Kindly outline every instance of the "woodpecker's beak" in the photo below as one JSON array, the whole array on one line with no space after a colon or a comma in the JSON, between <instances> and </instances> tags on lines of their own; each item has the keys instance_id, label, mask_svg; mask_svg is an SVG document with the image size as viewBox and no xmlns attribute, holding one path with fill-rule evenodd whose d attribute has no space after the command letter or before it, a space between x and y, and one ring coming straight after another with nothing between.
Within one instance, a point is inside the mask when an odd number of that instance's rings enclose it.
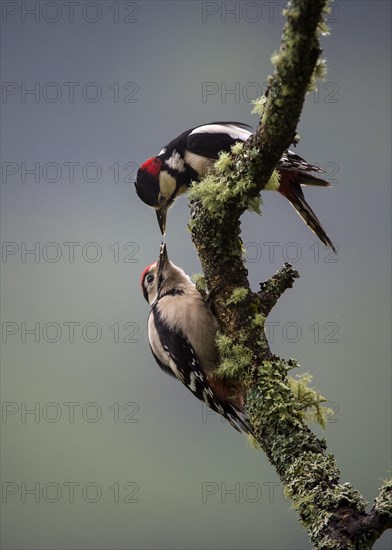
<instances>
[{"instance_id":1,"label":"woodpecker's beak","mask_svg":"<svg viewBox=\"0 0 392 550\"><path fill-rule=\"evenodd\" d=\"M162 235L164 235L166 230L166 221L167 213L169 206L170 205L164 205L158 210L156 210L156 213L158 222Z\"/></svg>"},{"instance_id":2,"label":"woodpecker's beak","mask_svg":"<svg viewBox=\"0 0 392 550\"><path fill-rule=\"evenodd\" d=\"M162 242L160 248L160 252L159 257L157 262L158 266L158 273L160 273L164 268L166 264L169 260L167 251L167 247L165 242Z\"/></svg>"}]
</instances>

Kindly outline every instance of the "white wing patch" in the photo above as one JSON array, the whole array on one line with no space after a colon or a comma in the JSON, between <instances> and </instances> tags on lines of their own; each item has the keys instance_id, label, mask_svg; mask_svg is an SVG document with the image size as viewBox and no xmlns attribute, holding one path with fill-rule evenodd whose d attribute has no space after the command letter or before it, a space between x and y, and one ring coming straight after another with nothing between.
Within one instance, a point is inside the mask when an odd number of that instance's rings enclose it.
<instances>
[{"instance_id":1,"label":"white wing patch","mask_svg":"<svg viewBox=\"0 0 392 550\"><path fill-rule=\"evenodd\" d=\"M232 124L223 125L219 124L209 124L195 128L189 135L200 133L219 133L228 134L232 138L236 140L246 141L252 133L249 131L239 126Z\"/></svg>"},{"instance_id":2,"label":"white wing patch","mask_svg":"<svg viewBox=\"0 0 392 550\"><path fill-rule=\"evenodd\" d=\"M209 169L213 168L215 160L211 160L205 157L196 154L186 150L184 158L186 163L188 164L202 177L206 175Z\"/></svg>"},{"instance_id":3,"label":"white wing patch","mask_svg":"<svg viewBox=\"0 0 392 550\"><path fill-rule=\"evenodd\" d=\"M181 156L177 151L173 151L172 155L168 158L165 162L169 167L180 172L184 172L185 170L184 164L184 160Z\"/></svg>"}]
</instances>

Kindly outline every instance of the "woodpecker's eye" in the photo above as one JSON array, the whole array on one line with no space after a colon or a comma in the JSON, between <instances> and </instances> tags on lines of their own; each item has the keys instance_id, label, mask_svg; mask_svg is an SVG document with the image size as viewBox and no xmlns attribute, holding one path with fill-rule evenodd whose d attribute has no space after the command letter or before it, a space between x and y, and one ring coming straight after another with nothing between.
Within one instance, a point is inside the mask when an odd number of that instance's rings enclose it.
<instances>
[{"instance_id":1,"label":"woodpecker's eye","mask_svg":"<svg viewBox=\"0 0 392 550\"><path fill-rule=\"evenodd\" d=\"M154 275L150 274L149 274L146 279L148 284L152 283L152 282L154 279Z\"/></svg>"}]
</instances>

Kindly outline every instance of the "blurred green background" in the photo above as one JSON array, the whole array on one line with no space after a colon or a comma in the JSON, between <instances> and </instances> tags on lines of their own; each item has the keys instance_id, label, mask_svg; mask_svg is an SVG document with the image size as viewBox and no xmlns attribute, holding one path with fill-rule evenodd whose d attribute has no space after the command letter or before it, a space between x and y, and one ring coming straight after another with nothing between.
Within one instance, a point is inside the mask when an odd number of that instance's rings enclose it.
<instances>
[{"instance_id":1,"label":"blurred green background","mask_svg":"<svg viewBox=\"0 0 392 550\"><path fill-rule=\"evenodd\" d=\"M133 185L136 167L184 129L212 120L237 120L257 125L250 101L260 94L272 69L269 56L279 47L284 2L153 2L54 2L2 2L2 311L2 549L225 549L299 550L310 548L308 538L282 494L276 474L266 459L217 416L208 414L186 389L160 372L151 355L146 334L148 307L138 288L142 269L157 258L160 237L154 213L138 200ZM244 215L242 227L250 279L254 289L290 259L302 276L284 296L270 317L270 341L274 353L297 359L335 411L324 434L346 481L352 482L371 503L390 468L391 450L390 256L391 246L390 191L390 1L337 1L329 18L331 36L322 40L329 68L326 80L307 98L298 130L302 138L296 152L326 169L334 189L306 189L306 197L340 250L338 257L330 256L280 195L264 192L263 216ZM170 257L190 274L201 271L186 225L189 214L185 197L169 212L168 243ZM375 546L379 550L392 546L388 533Z\"/></svg>"}]
</instances>

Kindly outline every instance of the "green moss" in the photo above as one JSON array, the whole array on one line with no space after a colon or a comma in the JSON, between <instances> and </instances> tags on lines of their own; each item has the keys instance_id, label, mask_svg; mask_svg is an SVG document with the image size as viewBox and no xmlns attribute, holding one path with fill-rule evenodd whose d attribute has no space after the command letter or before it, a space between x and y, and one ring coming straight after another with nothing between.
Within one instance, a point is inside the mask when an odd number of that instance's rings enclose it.
<instances>
[{"instance_id":1,"label":"green moss","mask_svg":"<svg viewBox=\"0 0 392 550\"><path fill-rule=\"evenodd\" d=\"M281 62L282 57L281 53L275 52L274 53L271 57L271 63L276 66Z\"/></svg>"},{"instance_id":2,"label":"green moss","mask_svg":"<svg viewBox=\"0 0 392 550\"><path fill-rule=\"evenodd\" d=\"M286 469L284 482L286 495L293 503L294 508L298 511L301 521L307 529L313 542L318 542L317 547L328 548L327 543L328 539L323 532L333 513L332 511L340 506L356 508L359 512L364 512L366 504L360 494L348 483L338 484L340 474L335 462L333 455L325 455L309 451L299 454Z\"/></svg>"},{"instance_id":3,"label":"green moss","mask_svg":"<svg viewBox=\"0 0 392 550\"><path fill-rule=\"evenodd\" d=\"M322 16L317 26L317 33L323 36L327 36L331 33L330 32L328 25L326 21L327 16L331 14L331 9L330 5L332 2L326 4L322 11Z\"/></svg>"},{"instance_id":4,"label":"green moss","mask_svg":"<svg viewBox=\"0 0 392 550\"><path fill-rule=\"evenodd\" d=\"M279 189L280 183L280 175L278 171L274 170L269 180L266 185L265 184L264 190L269 190L276 191Z\"/></svg>"},{"instance_id":5,"label":"green moss","mask_svg":"<svg viewBox=\"0 0 392 550\"><path fill-rule=\"evenodd\" d=\"M275 357L270 360L264 361L257 372L245 379L247 388L247 408L253 428L262 435L261 442L271 461L276 466L284 484L285 493L292 502L310 536L312 541L317 548L334 548L328 529L333 518L334 511L342 506L364 511L366 504L360 494L349 484L339 484L340 473L337 468L333 455L324 455L325 443L317 439L303 424L306 414L317 415L317 411L324 399L317 391L309 387L312 378L307 374L300 376L297 381L287 377L288 371L299 366L295 360L291 359L287 362Z\"/></svg>"},{"instance_id":6,"label":"green moss","mask_svg":"<svg viewBox=\"0 0 392 550\"><path fill-rule=\"evenodd\" d=\"M252 425L257 429L266 428L272 421L274 424L286 421L296 425L302 424L302 413L297 400L289 387L287 383L287 372L288 366L284 361L277 357L267 361L263 361L262 365L259 367L255 378L252 377L251 390L247 392L247 409L249 413Z\"/></svg>"},{"instance_id":7,"label":"green moss","mask_svg":"<svg viewBox=\"0 0 392 550\"><path fill-rule=\"evenodd\" d=\"M266 317L260 313L256 313L254 316L252 321L253 325L254 326L259 327L263 327L266 319Z\"/></svg>"},{"instance_id":8,"label":"green moss","mask_svg":"<svg viewBox=\"0 0 392 550\"><path fill-rule=\"evenodd\" d=\"M309 93L317 89L318 84L318 80L324 80L327 73L327 64L325 59L318 59L307 89L307 93Z\"/></svg>"},{"instance_id":9,"label":"green moss","mask_svg":"<svg viewBox=\"0 0 392 550\"><path fill-rule=\"evenodd\" d=\"M300 365L298 361L293 358L290 358L287 362L287 369L288 371L293 369L294 368L300 368L301 365Z\"/></svg>"},{"instance_id":10,"label":"green moss","mask_svg":"<svg viewBox=\"0 0 392 550\"><path fill-rule=\"evenodd\" d=\"M226 302L226 306L233 305L237 304L243 301L249 293L249 289L243 287L239 287L234 289L231 295L227 301Z\"/></svg>"},{"instance_id":11,"label":"green moss","mask_svg":"<svg viewBox=\"0 0 392 550\"><path fill-rule=\"evenodd\" d=\"M231 167L232 163L232 158L230 154L226 152L220 152L218 160L215 162L214 167L217 173L221 173L221 174L225 172Z\"/></svg>"},{"instance_id":12,"label":"green moss","mask_svg":"<svg viewBox=\"0 0 392 550\"><path fill-rule=\"evenodd\" d=\"M325 429L327 420L333 413L332 409L324 406L323 403L327 402L326 398L309 385L312 381L312 377L308 372L301 375L297 375L297 380L289 376L288 379L288 385L298 401L299 407L302 412L303 417L306 421L311 420L321 425Z\"/></svg>"},{"instance_id":13,"label":"green moss","mask_svg":"<svg viewBox=\"0 0 392 550\"><path fill-rule=\"evenodd\" d=\"M261 215L261 207L262 201L260 196L256 196L258 197L254 197L252 200L248 201L248 210L257 214Z\"/></svg>"},{"instance_id":14,"label":"green moss","mask_svg":"<svg viewBox=\"0 0 392 550\"><path fill-rule=\"evenodd\" d=\"M274 361L265 361L260 369L258 374L260 382L257 388L260 401L250 406L254 408L252 419L252 424L255 420L254 414L260 414L263 420L259 422L260 427L267 421L267 412L262 408L268 409L268 414L275 413L280 421L287 419L294 422L313 421L318 423L325 428L328 417L333 414L332 410L324 406L327 400L316 390L310 386L312 378L309 373L298 375L296 380L286 373L293 368L298 368L299 364L292 358L287 362L275 357ZM264 322L263 316L259 316L256 322L260 323Z\"/></svg>"},{"instance_id":15,"label":"green moss","mask_svg":"<svg viewBox=\"0 0 392 550\"><path fill-rule=\"evenodd\" d=\"M238 142L231 146L231 151L233 155L238 155L242 152L244 144L243 142Z\"/></svg>"},{"instance_id":16,"label":"green moss","mask_svg":"<svg viewBox=\"0 0 392 550\"><path fill-rule=\"evenodd\" d=\"M380 493L375 500L375 506L379 514L387 517L392 518L392 479L387 479L386 481L385 479L381 488Z\"/></svg>"},{"instance_id":17,"label":"green moss","mask_svg":"<svg viewBox=\"0 0 392 550\"><path fill-rule=\"evenodd\" d=\"M333 524L336 507L347 506L360 511L366 506L360 494L348 484L339 485L339 473L333 457L325 454L325 441L315 438L304 422L311 418L325 424L323 412L325 400L315 389L310 387L311 378L307 374L294 379L288 376L288 371L299 366L295 360L284 361L272 355L262 338L257 336L251 346L252 352L245 344L245 332L255 327L262 327L265 320L261 314L251 308L251 313L244 323L244 332L233 334L233 339L219 333L217 337L217 344L221 357L219 375L240 380L246 389L247 411L262 446L284 483L286 493L293 502L316 547L328 548L332 546L330 531ZM260 209L260 202L246 199L252 189L254 179L250 161L257 152L253 149L243 148L242 144L232 150L233 158L227 156L219 159L215 177L211 174L191 190L190 198L200 201L207 212L198 226L199 234L198 247L204 252L205 243L203 231L208 235L208 250L230 257L234 255L240 256L240 241L235 234L228 243L225 237L225 228L236 219L232 213L237 205L245 208ZM284 50L273 57L273 62L279 65L276 71L278 84L271 87L269 98L273 97L284 79L284 85L279 104L285 107L298 83L290 74L290 69L298 59L297 53L292 50L305 35L295 37L295 29L285 27ZM268 132L272 135L281 122L280 109L267 111L261 98L257 107L263 119L268 119ZM380 506L386 515L391 513L390 496L392 489L391 483L384 499L380 500ZM286 13L290 23L298 19L300 11L291 2ZM210 236L206 228L209 221L208 212L216 218L218 223L214 223L214 235ZM317 41L315 35L309 39L309 51L317 54ZM227 303L236 303L248 295L232 293ZM324 65L321 61L314 71L315 80L323 76ZM256 369L254 360L256 356L268 358ZM231 208L231 212L224 218L222 212ZM320 23L318 32L325 32L325 27ZM226 310L222 316L231 314L233 310ZM229 331L233 325L227 321L226 325ZM208 265L210 276L214 266ZM310 61L305 59L307 65L311 66ZM260 334L262 330L252 332Z\"/></svg>"},{"instance_id":18,"label":"green moss","mask_svg":"<svg viewBox=\"0 0 392 550\"><path fill-rule=\"evenodd\" d=\"M201 273L196 273L198 274L193 274L191 277L192 282L196 285L197 290L202 294L205 294L207 289L206 282L204 275Z\"/></svg>"},{"instance_id":19,"label":"green moss","mask_svg":"<svg viewBox=\"0 0 392 550\"><path fill-rule=\"evenodd\" d=\"M315 74L316 78L321 79L325 79L327 72L328 68L326 59L318 59L315 69Z\"/></svg>"},{"instance_id":20,"label":"green moss","mask_svg":"<svg viewBox=\"0 0 392 550\"><path fill-rule=\"evenodd\" d=\"M236 169L241 176L234 177L232 170L226 170L230 157L226 152L223 157L222 154L218 163L220 173L210 173L199 182L193 182L189 194L189 199L192 200L200 201L203 207L217 220L223 219L228 203L234 203L239 208L260 213L260 208L261 200L259 196L249 199L250 192L256 187L248 168L247 160L254 155L254 151L250 150L247 154L234 159ZM231 159L230 161L230 167L232 167Z\"/></svg>"},{"instance_id":21,"label":"green moss","mask_svg":"<svg viewBox=\"0 0 392 550\"><path fill-rule=\"evenodd\" d=\"M257 114L261 117L263 115L267 99L265 95L263 95L259 98L256 98L256 99L252 101L253 107L252 111L250 112L253 114Z\"/></svg>"},{"instance_id":22,"label":"green moss","mask_svg":"<svg viewBox=\"0 0 392 550\"><path fill-rule=\"evenodd\" d=\"M221 181L218 175L210 173L200 182L193 182L189 194L189 200L198 200L207 211L217 219L223 218L224 206L231 197L233 195L223 176Z\"/></svg>"},{"instance_id":23,"label":"green moss","mask_svg":"<svg viewBox=\"0 0 392 550\"><path fill-rule=\"evenodd\" d=\"M248 178L242 178L237 181L237 183L235 193L240 195L247 192L252 184L251 185Z\"/></svg>"},{"instance_id":24,"label":"green moss","mask_svg":"<svg viewBox=\"0 0 392 550\"><path fill-rule=\"evenodd\" d=\"M230 337L218 332L216 339L216 342L220 357L220 365L216 372L217 375L223 377L233 379L238 379L245 369L250 367L252 360L252 355L250 349L241 344L234 344Z\"/></svg>"}]
</instances>

